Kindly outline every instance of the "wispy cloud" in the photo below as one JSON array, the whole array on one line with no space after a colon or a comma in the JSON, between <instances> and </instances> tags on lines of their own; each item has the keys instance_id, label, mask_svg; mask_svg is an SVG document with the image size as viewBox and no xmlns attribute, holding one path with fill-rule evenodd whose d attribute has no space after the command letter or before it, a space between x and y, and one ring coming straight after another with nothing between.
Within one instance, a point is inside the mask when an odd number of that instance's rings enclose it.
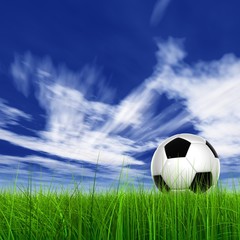
<instances>
[{"instance_id":1,"label":"wispy cloud","mask_svg":"<svg viewBox=\"0 0 240 240\"><path fill-rule=\"evenodd\" d=\"M208 62L200 61L193 65L189 65L184 62L184 58L186 54L183 49L180 42L169 38L169 42L159 42L159 51L157 55L159 63L156 67L155 72L150 83L155 88L161 92L163 91L167 93L169 98L180 100L190 115L195 128L199 133L213 144L220 156L222 161L230 161L240 156L240 151L239 147L240 141L240 129L239 125L240 117L239 105L240 99L239 91L240 93L240 60L232 54L226 54L221 59ZM170 49L171 57L166 57L163 49Z\"/></svg>"},{"instance_id":2,"label":"wispy cloud","mask_svg":"<svg viewBox=\"0 0 240 240\"><path fill-rule=\"evenodd\" d=\"M157 0L157 1L154 6L150 21L151 25L157 25L162 19L167 8L171 1L172 0Z\"/></svg>"},{"instance_id":3,"label":"wispy cloud","mask_svg":"<svg viewBox=\"0 0 240 240\"><path fill-rule=\"evenodd\" d=\"M113 89L106 87L101 71L95 67L85 67L79 72L72 72L64 66L54 66L50 58L39 59L28 53L22 56L17 56L11 67L12 75L17 88L24 96L28 96L28 89L34 89L35 96L41 107L45 110L46 126L34 137L17 134L8 129L0 128L0 138L13 144L19 146L68 160L80 161L84 170L86 163L96 164L99 155L99 166L110 168L108 174L102 173L102 177L108 179L117 179L123 164L132 166L128 170L132 178L144 178L149 180L149 170L141 158L136 157L147 151L152 150L166 137L177 131L182 131L192 124L197 132L212 143L221 157L223 167L228 163L240 156L239 141L240 130L238 124L240 119L238 102L240 102L239 96L240 86L239 78L240 74L240 60L233 55L225 55L222 59L209 62L199 62L190 66L184 62L185 52L183 48L183 41L171 39L167 41L159 41L156 55L158 62L152 75L137 88L132 90L119 104L114 104L114 98ZM34 156L25 156L18 161L38 162L41 166L50 168L54 166L62 173L70 172L74 168L69 167L59 160ZM12 120L22 117L30 119L29 113L24 113L20 110L12 108L3 102L4 107L1 113L4 117L11 116ZM165 94L174 101L170 105L162 107L161 98ZM93 172L88 168L87 175L93 176ZM78 174L77 170L73 170L74 174ZM15 112L12 116L10 112Z\"/></svg>"},{"instance_id":4,"label":"wispy cloud","mask_svg":"<svg viewBox=\"0 0 240 240\"><path fill-rule=\"evenodd\" d=\"M6 100L0 98L0 127L11 125L18 125L18 121L21 119L24 119L28 121L32 120L31 115L27 114L20 110L16 108L9 106L9 105Z\"/></svg>"},{"instance_id":5,"label":"wispy cloud","mask_svg":"<svg viewBox=\"0 0 240 240\"><path fill-rule=\"evenodd\" d=\"M21 147L66 159L78 161L82 164L88 163L96 164L97 160L100 166L108 166L110 172L104 177L118 179L121 170L127 165L133 166L128 171L132 178L142 178L149 179L149 167L144 167L145 162L136 157L147 151L155 149L163 137L189 123L188 113L175 104L166 107L157 112L155 108L159 105L161 95L150 86L148 80L132 91L118 105L114 104L113 89L107 88L100 71L95 67L86 66L79 72L72 72L62 65L58 67L54 66L50 58L39 59L28 53L16 57L10 69L17 89L27 98L29 89L34 89L34 94L40 105L45 111L46 126L41 130L37 132L37 136L28 136L15 133L9 129L0 128L0 138L10 143ZM43 160L36 157L29 159L29 163L36 161L44 167L56 162L63 173L71 169L64 167L60 160ZM137 166L143 166L140 171ZM93 178L93 173L88 175ZM18 161L24 161L23 157Z\"/></svg>"},{"instance_id":6,"label":"wispy cloud","mask_svg":"<svg viewBox=\"0 0 240 240\"><path fill-rule=\"evenodd\" d=\"M0 155L0 162L1 166L0 171L0 176L8 176L0 179L0 184L2 183L10 185L17 180L17 187L22 187L24 178L26 180L31 177L31 180L34 186L39 187L40 185L48 188L51 182L57 189L59 189L68 185L70 188L74 188L74 184L78 184L82 182L86 191L93 183L92 179L95 177L95 171L97 171L96 177L102 181L104 181L105 187L109 189L111 185L118 184L119 178L121 178L121 182L127 182L132 184L137 179L146 179L150 180L150 176L147 176L146 171L133 169L126 167L107 166L107 168L103 170L100 164L100 169L95 168L91 168L72 160L66 161L55 160L55 159L33 155L29 155L24 157Z\"/></svg>"},{"instance_id":7,"label":"wispy cloud","mask_svg":"<svg viewBox=\"0 0 240 240\"><path fill-rule=\"evenodd\" d=\"M163 129L166 125L165 119L169 113L169 109L165 109L153 117L155 121L149 121L153 116L154 107L157 103L159 95L151 86L149 88L147 81L133 91L117 105L111 104L107 100L111 99L112 90L105 87L101 82L102 78L99 73L95 68L86 67L79 73L74 73L63 67L55 68L49 58L42 60L35 59L28 54L22 57L18 56L10 69L17 69L19 73L23 67L23 73L28 72L28 76L32 81L27 80L28 84L33 84L36 89L36 97L44 110L45 108L47 121L45 129L39 132L39 140L21 136L13 136L12 133L1 133L9 141L19 145L61 156L89 161L96 161L98 153L101 152L102 156L101 161L112 164L121 165L123 156L128 156L129 164L142 164L144 163L129 156L129 153L139 152L142 147L146 150L155 143L160 137L159 133L166 134L169 132ZM181 125L185 124L188 120L186 112L181 114L183 118L179 126L179 116L173 117L171 121L173 131ZM21 67L21 62L29 61L30 58L32 63L30 72L25 69L25 65ZM158 124L157 120L162 120L162 126L158 128L158 132L153 128ZM14 70L12 74L16 82L21 82L22 78L16 78ZM90 99L95 90L96 98ZM146 141L143 143L137 142L139 138ZM20 90L25 94L25 88ZM175 104L174 109L178 109Z\"/></svg>"},{"instance_id":8,"label":"wispy cloud","mask_svg":"<svg viewBox=\"0 0 240 240\"><path fill-rule=\"evenodd\" d=\"M29 52L25 54L24 59L17 55L16 54L14 64L12 64L11 68L11 72L13 76L14 82L18 90L19 90L26 96L28 96L29 90L29 86L30 76L32 73L33 60L32 56L30 52Z\"/></svg>"}]
</instances>

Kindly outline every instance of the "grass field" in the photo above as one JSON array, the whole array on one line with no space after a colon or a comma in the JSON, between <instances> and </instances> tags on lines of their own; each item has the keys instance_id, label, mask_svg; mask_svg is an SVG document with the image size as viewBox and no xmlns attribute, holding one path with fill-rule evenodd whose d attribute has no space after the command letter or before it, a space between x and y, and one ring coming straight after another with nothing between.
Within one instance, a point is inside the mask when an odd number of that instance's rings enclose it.
<instances>
[{"instance_id":1,"label":"grass field","mask_svg":"<svg viewBox=\"0 0 240 240\"><path fill-rule=\"evenodd\" d=\"M216 188L213 190L203 194L196 194L189 192L179 192L161 193L157 190L147 191L141 187L137 188L127 186L118 190L101 193L93 191L87 193L76 188L74 192L63 191L62 193L51 191L43 193L42 191L34 192L30 187L22 191L11 192L3 190L0 194L0 239L42 239L46 240L55 239L75 239L88 240L101 239L105 240L110 239L138 240L143 239L167 239L172 240L177 239L181 240L192 239L240 239L240 194L236 192L229 192L223 189Z\"/></svg>"}]
</instances>

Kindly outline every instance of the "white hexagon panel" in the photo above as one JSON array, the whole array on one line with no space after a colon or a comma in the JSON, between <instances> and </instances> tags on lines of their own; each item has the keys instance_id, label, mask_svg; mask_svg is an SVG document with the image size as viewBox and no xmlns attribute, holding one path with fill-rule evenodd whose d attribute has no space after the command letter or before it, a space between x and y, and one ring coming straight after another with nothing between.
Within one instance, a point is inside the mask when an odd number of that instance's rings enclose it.
<instances>
[{"instance_id":1,"label":"white hexagon panel","mask_svg":"<svg viewBox=\"0 0 240 240\"><path fill-rule=\"evenodd\" d=\"M215 185L216 184L219 177L220 171L220 164L217 153L216 152L211 145L207 142L206 143L198 144L195 143L191 144L186 156L186 157L193 167L197 173L211 172L213 176L212 175L213 185Z\"/></svg>"},{"instance_id":2,"label":"white hexagon panel","mask_svg":"<svg viewBox=\"0 0 240 240\"><path fill-rule=\"evenodd\" d=\"M166 163L164 165L162 176L166 183L170 188L171 189L177 190L188 189L190 186L193 180L196 173L192 166L191 165L185 157L180 157L182 158L174 158L168 159Z\"/></svg>"}]
</instances>

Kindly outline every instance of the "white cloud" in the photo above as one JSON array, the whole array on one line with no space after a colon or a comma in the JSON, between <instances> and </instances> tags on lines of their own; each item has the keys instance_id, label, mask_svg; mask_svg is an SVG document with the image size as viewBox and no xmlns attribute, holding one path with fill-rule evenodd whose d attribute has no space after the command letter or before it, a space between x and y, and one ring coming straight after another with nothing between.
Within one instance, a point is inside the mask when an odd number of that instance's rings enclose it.
<instances>
[{"instance_id":1,"label":"white cloud","mask_svg":"<svg viewBox=\"0 0 240 240\"><path fill-rule=\"evenodd\" d=\"M154 90L146 81L131 93L117 105L111 104L114 91L105 86L103 77L98 69L90 67L86 67L77 73L69 71L65 66L55 67L49 58L41 59L37 59L28 53L22 56L17 56L11 67L11 72L17 89L27 96L30 85L35 89L35 95L39 103L46 113L46 125L44 130L36 132L39 137L35 137L20 135L5 129L0 129L0 138L13 144L19 146L36 151L57 156L62 158L96 164L99 155L98 165L103 166L109 166L109 173L107 178L118 179L120 171L124 160L124 165L144 165L144 161L135 158L133 154L138 154L157 147L163 136L165 136L188 123L190 119L185 111L180 111L180 115L174 115L175 110L180 110L176 103L164 109L159 113L154 114L154 106L159 105L159 93ZM151 177L146 175L149 170L139 170L130 168L128 171L129 176L133 179L138 177L147 179ZM42 158L35 158L29 159L29 161L37 161L42 165L63 164L59 161L53 160L42 161ZM70 172L71 169L62 167L62 172ZM172 116L170 120L166 121L169 116ZM24 161L23 158L18 161Z\"/></svg>"},{"instance_id":2,"label":"white cloud","mask_svg":"<svg viewBox=\"0 0 240 240\"><path fill-rule=\"evenodd\" d=\"M49 187L51 181L54 185L58 184L64 187L68 185L68 189L73 187L74 183L77 184L81 183L81 179L84 178L93 179L95 175L96 168L92 169L76 162L77 161L61 161L50 158L31 155L23 157L3 155L0 155L1 162L0 175L2 176L8 174L7 183L5 178L0 179L0 184L3 183L7 184L7 188L11 185L16 181L18 187L22 185L27 185L23 183L23 178L25 181L31 177L32 184L35 186L45 185ZM146 171L133 169L127 167L119 166L118 167L109 165L105 170L101 169L101 164L97 170L96 174L97 180L97 184L100 184L102 189L110 189L111 185L118 184L119 178L122 184L127 183L133 184L136 179L145 179L149 180L151 176L146 176ZM90 188L93 184L93 180L84 180L83 184L86 190L86 185ZM104 181L104 185L101 185L102 180ZM34 164L34 166L30 165Z\"/></svg>"},{"instance_id":3,"label":"white cloud","mask_svg":"<svg viewBox=\"0 0 240 240\"><path fill-rule=\"evenodd\" d=\"M14 64L12 64L11 69L10 69L13 76L14 82L17 89L23 93L25 97L27 97L29 92L29 86L30 76L32 73L33 60L32 55L28 52L22 57L18 55L15 56Z\"/></svg>"},{"instance_id":4,"label":"white cloud","mask_svg":"<svg viewBox=\"0 0 240 240\"><path fill-rule=\"evenodd\" d=\"M0 98L0 127L11 125L17 125L19 124L19 120L22 119L29 121L32 119L30 115L25 113L22 111L16 108L9 106L7 102L3 99Z\"/></svg>"},{"instance_id":5,"label":"white cloud","mask_svg":"<svg viewBox=\"0 0 240 240\"><path fill-rule=\"evenodd\" d=\"M172 0L157 0L157 1L154 6L150 21L151 24L153 25L157 25L162 19L167 8L171 1Z\"/></svg>"},{"instance_id":6,"label":"white cloud","mask_svg":"<svg viewBox=\"0 0 240 240\"><path fill-rule=\"evenodd\" d=\"M177 100L181 100L189 113L191 121L194 125L195 129L204 137L211 142L219 154L223 162L230 158L240 156L240 129L239 125L240 119L240 94L240 60L232 54L227 54L218 60L207 62L201 61L195 64L191 65L184 63L184 59L185 53L178 41L171 39L167 42L159 44L159 51L157 55L159 62L149 84L160 92L167 92L169 97ZM171 49L170 56L165 59L166 52L162 51L162 49ZM170 57L171 61L168 60Z\"/></svg>"},{"instance_id":7,"label":"white cloud","mask_svg":"<svg viewBox=\"0 0 240 240\"><path fill-rule=\"evenodd\" d=\"M15 82L32 84L35 88L37 98L40 104L46 111L46 126L44 130L38 132L39 138L19 135L3 129L0 130L1 138L14 144L30 149L47 153L65 158L71 159L82 160L86 162L96 163L99 153L100 153L99 164L117 166L121 166L124 158L125 164L131 164L142 165L144 162L134 158L133 154L139 153L156 147L162 135L175 130L188 122L188 116L184 111L178 116L174 116L167 124L165 121L171 107L161 112L154 117L154 121L150 121L153 115L153 107L160 96L153 88L149 87L147 81L133 91L117 105L113 105L109 103L112 96L112 90L105 87L99 71L96 68L86 67L79 73L73 73L63 66L58 68L54 67L50 59L46 58L42 60L36 58L28 54L21 57L17 56L11 67L13 77ZM24 78L20 78L16 76L16 68L18 72L23 72ZM27 88L19 89L24 95ZM166 130L171 123L171 130ZM177 109L176 105L171 108Z\"/></svg>"},{"instance_id":8,"label":"white cloud","mask_svg":"<svg viewBox=\"0 0 240 240\"><path fill-rule=\"evenodd\" d=\"M240 142L239 138L240 132L239 124L240 116L239 105L240 99L239 95L240 87L240 60L233 55L225 55L222 59L209 62L201 61L190 66L184 62L185 53L181 41L170 38L167 42L158 42L159 50L156 55L158 60L154 73L117 105L111 103L114 90L105 87L104 81L99 70L87 66L80 72L76 73L69 71L65 66L55 67L49 58L38 59L28 54L22 57L17 56L11 67L13 77L17 87L25 96L31 83L35 89L35 94L41 106L46 111L46 128L38 132L38 138L20 135L0 128L0 138L19 146L68 159L72 159L89 163L96 163L100 152L99 165L110 166L111 177L115 178L114 169L120 170L123 161L130 164L143 165L144 161L136 159L135 155L157 147L163 138L178 130L193 124L196 130L215 147L221 158L222 164L240 155L239 147ZM161 104L161 96L165 92L168 97L179 101L156 112L157 107ZM144 170L131 169L132 176L137 175L146 176ZM38 159L41 164L52 164L43 161Z\"/></svg>"}]
</instances>

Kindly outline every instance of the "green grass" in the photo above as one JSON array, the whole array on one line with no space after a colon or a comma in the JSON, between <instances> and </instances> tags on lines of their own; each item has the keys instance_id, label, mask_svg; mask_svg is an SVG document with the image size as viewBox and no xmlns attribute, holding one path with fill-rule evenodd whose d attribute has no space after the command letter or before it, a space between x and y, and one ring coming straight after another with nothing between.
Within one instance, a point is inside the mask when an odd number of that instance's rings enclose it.
<instances>
[{"instance_id":1,"label":"green grass","mask_svg":"<svg viewBox=\"0 0 240 240\"><path fill-rule=\"evenodd\" d=\"M115 190L113 189L106 192L96 192L95 189L88 193L80 190L76 187L75 192L69 192L66 190L61 192L50 191L45 193L40 189L37 193L30 187L22 191L2 191L0 194L0 239L42 239L46 240L55 239L75 239L88 240L101 239L105 240L110 239L138 240L145 239L167 239L171 240L176 239L182 240L191 239L240 239L240 194L236 192L229 192L223 189L217 188L203 194L196 194L189 192L179 192L161 193L156 190L146 191L142 187L136 188L129 186L121 187Z\"/></svg>"}]
</instances>

